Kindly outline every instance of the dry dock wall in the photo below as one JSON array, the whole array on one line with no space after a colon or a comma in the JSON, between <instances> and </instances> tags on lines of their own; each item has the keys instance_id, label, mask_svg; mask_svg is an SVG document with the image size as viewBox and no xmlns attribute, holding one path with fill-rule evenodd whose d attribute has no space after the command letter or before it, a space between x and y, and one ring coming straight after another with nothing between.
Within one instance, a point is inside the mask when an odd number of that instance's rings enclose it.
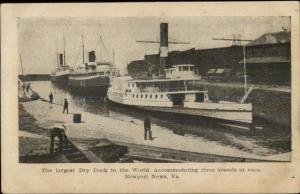
<instances>
[{"instance_id":1,"label":"dry dock wall","mask_svg":"<svg viewBox=\"0 0 300 194\"><path fill-rule=\"evenodd\" d=\"M268 89L253 89L246 100L248 102L252 103L253 107L253 113L254 119L262 119L274 123L287 129L290 129L291 123L291 92L286 92ZM207 83L202 83L198 85L197 84L197 88L203 90L208 90L210 99L214 101L228 100L237 102L241 100L244 94L244 88L240 86L230 85L231 84L226 85L222 85Z\"/></svg>"}]
</instances>

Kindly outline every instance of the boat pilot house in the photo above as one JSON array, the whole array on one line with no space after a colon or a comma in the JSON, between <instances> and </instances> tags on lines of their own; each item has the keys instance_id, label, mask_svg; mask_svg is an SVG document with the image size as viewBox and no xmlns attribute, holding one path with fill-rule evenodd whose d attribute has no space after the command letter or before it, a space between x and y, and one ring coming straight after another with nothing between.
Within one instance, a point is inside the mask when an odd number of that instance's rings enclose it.
<instances>
[{"instance_id":1,"label":"boat pilot house","mask_svg":"<svg viewBox=\"0 0 300 194\"><path fill-rule=\"evenodd\" d=\"M164 69L166 74L165 79L141 80L135 80L128 83L129 91L133 90L138 91L140 95L137 94L131 97L137 99L141 99L158 101L162 101L165 99L172 101L172 106L183 106L185 101L191 101L204 102L204 100L208 100L208 96L205 91L198 92L194 91L196 82L200 81L200 77L195 75L194 70L194 65L186 64L182 65L177 65L172 68Z\"/></svg>"}]
</instances>

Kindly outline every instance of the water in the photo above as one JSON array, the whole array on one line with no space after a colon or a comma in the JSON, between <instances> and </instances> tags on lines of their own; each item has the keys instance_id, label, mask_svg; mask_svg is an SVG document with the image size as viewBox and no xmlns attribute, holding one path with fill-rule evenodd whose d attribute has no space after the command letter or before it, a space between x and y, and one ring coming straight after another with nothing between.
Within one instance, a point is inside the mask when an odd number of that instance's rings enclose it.
<instances>
[{"instance_id":1,"label":"water","mask_svg":"<svg viewBox=\"0 0 300 194\"><path fill-rule=\"evenodd\" d=\"M199 119L189 119L172 115L163 115L155 113L150 113L152 123L158 127L165 130L170 130L181 136L185 136L188 138L199 138L199 141L203 141L214 142L219 145L229 146L236 149L260 155L264 155L275 154L290 151L290 135L289 130L275 129L261 122L254 124L259 126L255 132L244 130L238 130L230 128L223 128L215 126L210 126ZM42 97L48 100L48 95L52 92L54 96L54 103L63 105L64 98L68 99L70 108L73 107L82 111L106 117L111 117L120 121L124 122L124 125L129 122L134 123L140 123L145 119L146 112L132 109L114 104L106 103L104 100L104 96L77 94L72 93L69 88L52 84L50 81L38 81L34 82L31 82L32 88Z\"/></svg>"}]
</instances>

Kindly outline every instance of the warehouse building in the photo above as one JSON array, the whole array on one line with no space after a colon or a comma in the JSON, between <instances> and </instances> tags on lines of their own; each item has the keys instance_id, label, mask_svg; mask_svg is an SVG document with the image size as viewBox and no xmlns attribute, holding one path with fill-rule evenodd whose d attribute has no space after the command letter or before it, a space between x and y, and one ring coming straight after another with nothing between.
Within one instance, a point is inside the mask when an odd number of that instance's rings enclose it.
<instances>
[{"instance_id":1,"label":"warehouse building","mask_svg":"<svg viewBox=\"0 0 300 194\"><path fill-rule=\"evenodd\" d=\"M290 84L291 74L291 55L290 32L286 31L265 34L246 45L245 48L246 63L248 79L250 83L263 83L286 84ZM167 60L167 68L177 64L194 64L198 74L209 79L213 79L225 81L243 81L243 65L244 61L243 52L243 46L234 45L236 46L206 49L191 49L183 51L170 51ZM144 60L131 62L128 66L128 73L132 75L141 77L149 74L149 69L154 73L159 64L159 54L154 54L152 55L145 55ZM143 72L148 70L148 73Z\"/></svg>"}]
</instances>

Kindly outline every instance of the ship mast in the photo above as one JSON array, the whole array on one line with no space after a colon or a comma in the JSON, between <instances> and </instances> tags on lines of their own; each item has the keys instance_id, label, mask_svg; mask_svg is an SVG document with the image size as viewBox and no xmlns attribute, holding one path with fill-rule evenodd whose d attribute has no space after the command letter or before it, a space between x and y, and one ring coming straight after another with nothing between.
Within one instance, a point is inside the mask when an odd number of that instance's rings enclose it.
<instances>
[{"instance_id":1,"label":"ship mast","mask_svg":"<svg viewBox=\"0 0 300 194\"><path fill-rule=\"evenodd\" d=\"M114 54L115 56L114 52L114 48L113 51L113 61L112 62L114 66Z\"/></svg>"},{"instance_id":2,"label":"ship mast","mask_svg":"<svg viewBox=\"0 0 300 194\"><path fill-rule=\"evenodd\" d=\"M57 63L58 68L59 66L59 59L58 46L58 41L56 37L56 49Z\"/></svg>"},{"instance_id":3,"label":"ship mast","mask_svg":"<svg viewBox=\"0 0 300 194\"><path fill-rule=\"evenodd\" d=\"M21 69L22 71L22 75L24 75L24 72L22 62L22 58L21 53L19 53L20 61Z\"/></svg>"},{"instance_id":4,"label":"ship mast","mask_svg":"<svg viewBox=\"0 0 300 194\"><path fill-rule=\"evenodd\" d=\"M82 53L83 65L85 61L84 56L84 37L82 32Z\"/></svg>"},{"instance_id":5,"label":"ship mast","mask_svg":"<svg viewBox=\"0 0 300 194\"><path fill-rule=\"evenodd\" d=\"M64 49L63 47L64 51L63 49L64 57L64 63L63 64L65 67L66 63L65 50L65 35L63 32L63 45Z\"/></svg>"},{"instance_id":6,"label":"ship mast","mask_svg":"<svg viewBox=\"0 0 300 194\"><path fill-rule=\"evenodd\" d=\"M246 96L247 90L247 81L246 66L246 56L245 47L246 47L244 44L243 49L243 58L244 72L244 92Z\"/></svg>"}]
</instances>

